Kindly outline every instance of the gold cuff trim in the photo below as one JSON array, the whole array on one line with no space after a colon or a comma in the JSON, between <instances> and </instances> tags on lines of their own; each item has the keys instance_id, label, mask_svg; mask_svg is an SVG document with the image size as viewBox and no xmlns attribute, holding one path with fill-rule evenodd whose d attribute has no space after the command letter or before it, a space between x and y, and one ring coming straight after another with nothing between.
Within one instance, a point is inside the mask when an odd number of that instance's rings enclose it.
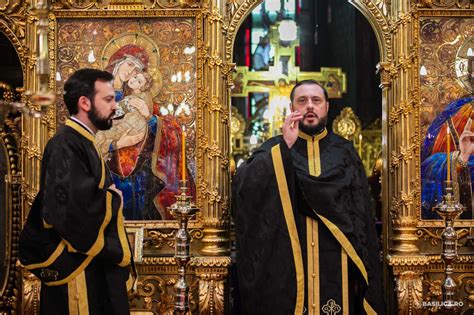
<instances>
[{"instance_id":1,"label":"gold cuff trim","mask_svg":"<svg viewBox=\"0 0 474 315\"><path fill-rule=\"evenodd\" d=\"M296 279L297 289L295 309L294 314L299 315L303 313L304 303L304 273L303 262L300 244L295 222L290 198L281 155L280 145L276 145L271 150L272 157L281 201L285 219L289 233L291 245L293 253L296 275Z\"/></svg>"}]
</instances>

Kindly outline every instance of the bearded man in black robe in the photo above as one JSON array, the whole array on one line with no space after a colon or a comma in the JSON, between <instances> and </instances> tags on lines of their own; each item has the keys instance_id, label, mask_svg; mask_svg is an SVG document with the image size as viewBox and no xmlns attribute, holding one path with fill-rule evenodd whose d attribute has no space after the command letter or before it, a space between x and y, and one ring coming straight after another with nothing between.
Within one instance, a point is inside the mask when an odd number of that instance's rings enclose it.
<instances>
[{"instance_id":1,"label":"bearded man in black robe","mask_svg":"<svg viewBox=\"0 0 474 315\"><path fill-rule=\"evenodd\" d=\"M286 119L282 128L282 134L267 141L238 169L233 181L233 211L236 231L238 291L236 303L242 314L383 314L384 308L374 217L371 210L367 180L361 161L351 142L327 131L326 123L329 106L327 92L317 81L307 80L296 84L291 93L291 113Z\"/></svg>"},{"instance_id":2,"label":"bearded man in black robe","mask_svg":"<svg viewBox=\"0 0 474 315\"><path fill-rule=\"evenodd\" d=\"M42 161L40 187L29 214L20 238L19 256L21 264L41 280L40 313L49 315L60 314L129 314L127 287L130 282L130 274L131 254L125 230L122 209L122 194L113 184L108 170L95 144L95 133L99 130L110 129L116 108L115 94L112 84L113 76L108 72L91 69L83 69L75 72L64 84L64 100L71 116L46 146Z\"/></svg>"}]
</instances>

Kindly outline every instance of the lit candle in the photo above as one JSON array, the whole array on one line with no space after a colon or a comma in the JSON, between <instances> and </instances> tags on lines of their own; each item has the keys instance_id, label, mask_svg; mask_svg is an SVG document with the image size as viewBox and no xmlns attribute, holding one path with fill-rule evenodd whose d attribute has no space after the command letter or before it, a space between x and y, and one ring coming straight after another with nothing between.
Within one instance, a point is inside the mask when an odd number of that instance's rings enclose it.
<instances>
[{"instance_id":1,"label":"lit candle","mask_svg":"<svg viewBox=\"0 0 474 315\"><path fill-rule=\"evenodd\" d=\"M359 134L359 148L358 146L359 150L359 156L362 157L362 136L363 138L362 134Z\"/></svg>"},{"instance_id":2,"label":"lit candle","mask_svg":"<svg viewBox=\"0 0 474 315\"><path fill-rule=\"evenodd\" d=\"M449 125L447 125L447 146L446 150L447 156L447 181L450 181L450 175L451 171L450 166L450 142L451 138Z\"/></svg>"},{"instance_id":3,"label":"lit candle","mask_svg":"<svg viewBox=\"0 0 474 315\"><path fill-rule=\"evenodd\" d=\"M186 143L185 139L186 135L185 127L183 125L182 127L181 142L182 146L181 151L182 169L182 180L185 181L186 179L186 164L185 149Z\"/></svg>"}]
</instances>

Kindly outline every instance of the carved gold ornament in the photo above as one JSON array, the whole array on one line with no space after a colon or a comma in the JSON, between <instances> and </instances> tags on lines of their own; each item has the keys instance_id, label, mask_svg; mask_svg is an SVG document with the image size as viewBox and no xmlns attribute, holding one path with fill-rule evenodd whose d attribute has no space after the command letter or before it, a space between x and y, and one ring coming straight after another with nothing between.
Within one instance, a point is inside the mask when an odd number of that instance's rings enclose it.
<instances>
[{"instance_id":1,"label":"carved gold ornament","mask_svg":"<svg viewBox=\"0 0 474 315\"><path fill-rule=\"evenodd\" d=\"M350 107L345 107L341 112L335 119L333 122L333 131L337 134L343 137L348 140L353 140L357 135L361 133L361 123L359 119Z\"/></svg>"}]
</instances>

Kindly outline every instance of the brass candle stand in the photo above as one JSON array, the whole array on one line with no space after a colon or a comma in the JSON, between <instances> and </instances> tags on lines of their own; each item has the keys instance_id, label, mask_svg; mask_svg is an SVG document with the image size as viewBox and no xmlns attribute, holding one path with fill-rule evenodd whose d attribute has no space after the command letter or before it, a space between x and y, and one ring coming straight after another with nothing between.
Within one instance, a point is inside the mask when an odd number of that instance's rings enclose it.
<instances>
[{"instance_id":1,"label":"brass candle stand","mask_svg":"<svg viewBox=\"0 0 474 315\"><path fill-rule=\"evenodd\" d=\"M452 277L453 273L453 264L457 258L457 234L453 226L454 224L454 220L463 212L465 207L460 204L455 198L452 181L445 181L445 193L442 201L433 209L445 220L445 228L442 234L443 251L441 255L445 265L445 278L442 287L442 295L443 299L442 308L446 313L453 313L457 311L459 307L459 303L456 299L456 283Z\"/></svg>"},{"instance_id":2,"label":"brass candle stand","mask_svg":"<svg viewBox=\"0 0 474 315\"><path fill-rule=\"evenodd\" d=\"M179 183L179 192L176 196L177 202L169 208L171 213L178 221L179 227L175 235L176 244L175 247L175 258L178 268L178 279L175 285L175 295L174 314L186 314L189 310L189 287L186 281L186 267L190 259L190 236L187 229L187 225L190 218L199 210L191 201L192 196L187 193L187 180L181 180Z\"/></svg>"}]
</instances>

